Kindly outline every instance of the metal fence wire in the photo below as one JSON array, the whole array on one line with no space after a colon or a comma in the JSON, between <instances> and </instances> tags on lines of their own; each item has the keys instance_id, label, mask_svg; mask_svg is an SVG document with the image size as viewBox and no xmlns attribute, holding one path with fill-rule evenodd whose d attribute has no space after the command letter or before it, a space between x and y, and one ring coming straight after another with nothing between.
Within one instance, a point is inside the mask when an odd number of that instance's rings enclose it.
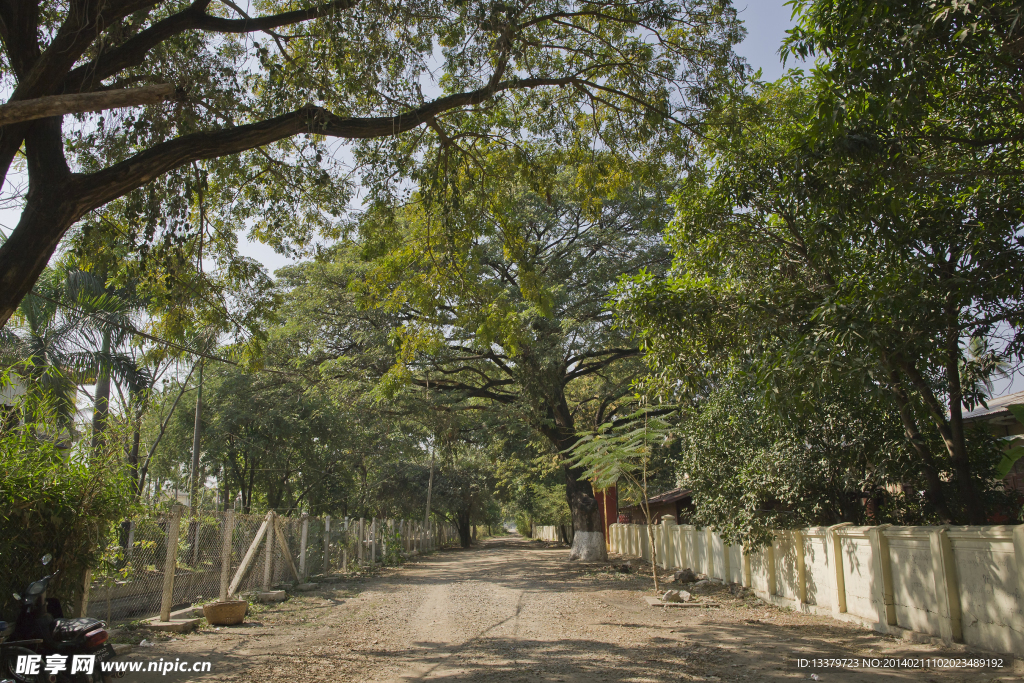
<instances>
[{"instance_id":1,"label":"metal fence wire","mask_svg":"<svg viewBox=\"0 0 1024 683\"><path fill-rule=\"evenodd\" d=\"M232 582L232 594L238 595L343 571L353 565L397 561L403 553L427 550L431 545L421 522L346 518L274 517L267 515L252 515L179 507L177 512L150 511L111 527L108 536L112 541L104 551L98 566L91 570L85 614L115 624L153 617L161 612L168 552L175 555L171 611L219 599L224 581ZM0 589L8 595L25 587L14 583L25 576L25 584L41 575L38 559L17 560L0 581ZM436 545L456 536L448 526L433 529ZM172 528L177 514L177 540L172 549L167 547ZM226 525L230 525L230 550L224 552ZM236 576L251 549L250 561L241 575ZM10 613L11 598L0 604ZM226 557L229 566L225 577L223 564Z\"/></svg>"}]
</instances>

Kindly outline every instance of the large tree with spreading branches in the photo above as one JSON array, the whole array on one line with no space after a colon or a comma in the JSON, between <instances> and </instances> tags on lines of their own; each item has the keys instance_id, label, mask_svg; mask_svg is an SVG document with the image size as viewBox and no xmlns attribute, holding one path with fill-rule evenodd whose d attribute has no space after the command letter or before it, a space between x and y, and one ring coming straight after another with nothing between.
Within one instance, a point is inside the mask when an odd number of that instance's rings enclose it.
<instances>
[{"instance_id":1,"label":"large tree with spreading branches","mask_svg":"<svg viewBox=\"0 0 1024 683\"><path fill-rule=\"evenodd\" d=\"M24 208L16 226L0 247L0 324L5 324L77 220L116 200L121 201L122 235L144 253L152 246L203 236L209 216L202 199L214 183L222 189L217 198L232 230L246 224L271 244L337 228L337 215L356 186L356 177L340 178L331 139L355 140L352 158L362 185L376 198L390 199L433 146L472 156L473 149L533 136L557 138L560 143L635 150L679 143L701 112L709 89L742 67L730 49L743 33L727 0L331 0L259 0L240 5L228 0L0 0L0 74L9 99L0 109L0 181ZM177 199L199 197L199 214Z\"/></svg>"}]
</instances>

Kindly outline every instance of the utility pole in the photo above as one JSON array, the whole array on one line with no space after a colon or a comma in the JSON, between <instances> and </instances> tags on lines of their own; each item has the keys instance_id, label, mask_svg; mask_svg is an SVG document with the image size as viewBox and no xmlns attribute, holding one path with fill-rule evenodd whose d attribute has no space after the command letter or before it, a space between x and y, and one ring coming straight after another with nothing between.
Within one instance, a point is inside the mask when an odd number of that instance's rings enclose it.
<instances>
[{"instance_id":1,"label":"utility pole","mask_svg":"<svg viewBox=\"0 0 1024 683\"><path fill-rule=\"evenodd\" d=\"M428 483L428 488L424 521L424 527L429 540L429 520L433 478L434 474L435 445L431 443L431 459ZM426 387L427 397L429 401L429 374L427 374L426 381Z\"/></svg>"},{"instance_id":2,"label":"utility pole","mask_svg":"<svg viewBox=\"0 0 1024 683\"><path fill-rule=\"evenodd\" d=\"M195 411L193 446L192 452L191 477L189 499L192 520L189 526L189 541L191 545L191 563L194 567L198 562L199 541L198 537L199 527L197 509L199 498L199 469L201 425L201 408L204 362L200 357L196 406Z\"/></svg>"},{"instance_id":3,"label":"utility pole","mask_svg":"<svg viewBox=\"0 0 1024 683\"><path fill-rule=\"evenodd\" d=\"M194 436L193 440L189 502L190 507L195 508L199 485L199 479L198 475L200 455L201 417L201 407L204 363L200 358L197 395L194 424Z\"/></svg>"},{"instance_id":4,"label":"utility pole","mask_svg":"<svg viewBox=\"0 0 1024 683\"><path fill-rule=\"evenodd\" d=\"M425 525L429 526L429 519L432 490L432 486L434 471L434 462L435 452L433 446L431 449L431 457L430 472L428 482L428 487L425 517Z\"/></svg>"}]
</instances>

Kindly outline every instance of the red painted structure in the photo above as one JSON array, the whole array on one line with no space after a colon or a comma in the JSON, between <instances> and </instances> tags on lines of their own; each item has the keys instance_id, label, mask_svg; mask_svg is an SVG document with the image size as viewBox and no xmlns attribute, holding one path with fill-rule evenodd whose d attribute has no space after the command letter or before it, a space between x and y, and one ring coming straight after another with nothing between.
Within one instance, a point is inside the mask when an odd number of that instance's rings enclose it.
<instances>
[{"instance_id":1,"label":"red painted structure","mask_svg":"<svg viewBox=\"0 0 1024 683\"><path fill-rule=\"evenodd\" d=\"M609 542L609 526L617 521L618 510L617 487L613 485L601 491L595 490L595 495L599 508L604 536L607 545Z\"/></svg>"}]
</instances>

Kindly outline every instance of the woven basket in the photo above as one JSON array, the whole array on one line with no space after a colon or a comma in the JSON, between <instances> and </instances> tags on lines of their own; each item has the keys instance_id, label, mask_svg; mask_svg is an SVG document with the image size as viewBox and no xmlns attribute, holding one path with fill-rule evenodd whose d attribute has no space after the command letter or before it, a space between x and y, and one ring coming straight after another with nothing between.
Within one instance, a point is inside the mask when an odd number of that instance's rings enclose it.
<instances>
[{"instance_id":1,"label":"woven basket","mask_svg":"<svg viewBox=\"0 0 1024 683\"><path fill-rule=\"evenodd\" d=\"M207 604L203 606L203 613L209 624L216 625L232 625L241 623L243 621L248 609L248 602L244 600L238 600L236 601L216 602Z\"/></svg>"}]
</instances>

